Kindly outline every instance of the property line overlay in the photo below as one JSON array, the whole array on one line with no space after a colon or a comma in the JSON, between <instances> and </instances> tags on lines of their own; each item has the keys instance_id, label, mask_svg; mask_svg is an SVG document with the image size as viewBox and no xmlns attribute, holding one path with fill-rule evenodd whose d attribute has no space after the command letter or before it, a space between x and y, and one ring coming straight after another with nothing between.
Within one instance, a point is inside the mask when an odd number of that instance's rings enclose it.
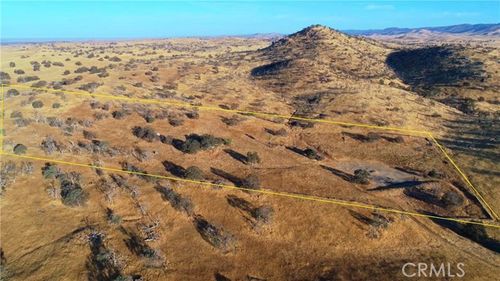
<instances>
[{"instance_id":1,"label":"property line overlay","mask_svg":"<svg viewBox=\"0 0 500 281\"><path fill-rule=\"evenodd\" d=\"M239 190L249 192L298 199L323 203L328 203L341 206L359 208L411 216L416 217L421 217L439 220L456 222L464 224L471 224L500 229L500 225L478 221L468 220L442 216L425 214L376 206L353 201L349 201L337 199L321 197L309 195L297 194L266 189L254 189L229 185L193 180L170 176L168 176L125 170L118 168L98 166L89 164L65 161L55 159L32 156L12 154L12 153L1 152L2 155L16 158L27 159L44 162L51 162L61 164L88 168L135 175L145 176L179 182L194 184L201 186L222 188L228 190Z\"/></svg>"},{"instance_id":2,"label":"property line overlay","mask_svg":"<svg viewBox=\"0 0 500 281\"><path fill-rule=\"evenodd\" d=\"M271 113L226 109L213 106L194 105L186 102L168 101L154 99L138 98L133 98L124 96L101 93L92 93L68 90L59 90L42 87L35 87L17 84L2 84L2 132L4 125L4 100L5 96L3 92L4 87L34 90L39 90L54 93L62 93L70 95L83 96L94 98L98 97L107 99L127 101L133 103L167 105L177 107L183 107L194 108L200 110L225 112L248 115L265 117L278 118L319 123L323 123L351 127L359 127L379 130L399 132L412 136L423 137L427 137L432 140L457 172L463 179L473 192L476 198L486 211L494 220L498 221L499 217L468 178L466 175L446 151L445 147L440 144L431 132L427 131L385 126L380 126L358 123L353 123L326 119L298 117L294 116ZM3 155L12 155L8 153L3 153L3 133L2 136L1 151Z\"/></svg>"}]
</instances>

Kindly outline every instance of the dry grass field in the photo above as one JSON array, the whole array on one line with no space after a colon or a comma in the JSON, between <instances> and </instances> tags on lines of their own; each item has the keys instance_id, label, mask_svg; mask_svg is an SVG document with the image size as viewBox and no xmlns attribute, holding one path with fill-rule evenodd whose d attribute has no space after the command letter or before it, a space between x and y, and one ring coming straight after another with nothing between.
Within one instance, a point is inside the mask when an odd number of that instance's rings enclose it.
<instances>
[{"instance_id":1,"label":"dry grass field","mask_svg":"<svg viewBox=\"0 0 500 281\"><path fill-rule=\"evenodd\" d=\"M388 280L406 280L400 266L409 261L464 262L467 280L495 280L500 274L500 231L492 213L500 214L499 111L500 86L498 36L482 40L428 40L426 45L409 39L353 37L323 26L312 26L283 38L248 37L192 38L107 42L66 42L2 45L1 70L5 108L0 183L2 280ZM490 212L430 137L399 131L307 121L299 118L325 120L432 132L492 208ZM477 222L491 225L470 224L357 207L358 203L394 210ZM57 161L87 164L94 168L64 164ZM279 195L314 197L319 200L307 200ZM331 204L331 200L341 200L349 205ZM267 116L243 112L273 113Z\"/></svg>"}]
</instances>

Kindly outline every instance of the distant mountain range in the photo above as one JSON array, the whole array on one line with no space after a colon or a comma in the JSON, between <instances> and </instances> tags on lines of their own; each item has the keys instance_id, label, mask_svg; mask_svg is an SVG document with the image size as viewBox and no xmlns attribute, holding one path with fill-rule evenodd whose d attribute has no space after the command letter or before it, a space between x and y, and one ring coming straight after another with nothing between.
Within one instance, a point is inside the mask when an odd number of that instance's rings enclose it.
<instances>
[{"instance_id":1,"label":"distant mountain range","mask_svg":"<svg viewBox=\"0 0 500 281\"><path fill-rule=\"evenodd\" d=\"M362 30L343 30L346 34L357 35L369 36L376 35L384 35L388 36L401 35L412 33L419 33L428 31L432 32L445 33L459 35L500 35L500 22L495 24L464 24L447 26L435 27L407 28L402 28L394 27L382 29Z\"/></svg>"}]
</instances>

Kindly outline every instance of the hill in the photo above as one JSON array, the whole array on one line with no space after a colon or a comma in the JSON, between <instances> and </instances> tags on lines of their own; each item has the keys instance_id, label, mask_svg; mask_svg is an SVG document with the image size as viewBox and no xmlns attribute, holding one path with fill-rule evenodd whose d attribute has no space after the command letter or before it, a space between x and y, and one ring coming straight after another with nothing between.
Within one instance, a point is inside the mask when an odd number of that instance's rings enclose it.
<instances>
[{"instance_id":1,"label":"hill","mask_svg":"<svg viewBox=\"0 0 500 281\"><path fill-rule=\"evenodd\" d=\"M256 55L265 63L253 69L250 75L255 79L264 81L267 86L280 92L291 91L297 91L326 88L338 79L377 79L388 76L389 72L384 60L389 50L379 43L368 39L353 37L325 26L313 25L272 43L269 47L259 50Z\"/></svg>"},{"instance_id":2,"label":"hill","mask_svg":"<svg viewBox=\"0 0 500 281\"><path fill-rule=\"evenodd\" d=\"M446 33L458 35L500 35L500 24L496 23L497 24L463 24L447 26L433 27L407 28L402 28L394 27L382 29L360 30L345 30L344 32L348 34L355 35L369 36L374 35L404 35L412 33L426 32L441 33Z\"/></svg>"}]
</instances>

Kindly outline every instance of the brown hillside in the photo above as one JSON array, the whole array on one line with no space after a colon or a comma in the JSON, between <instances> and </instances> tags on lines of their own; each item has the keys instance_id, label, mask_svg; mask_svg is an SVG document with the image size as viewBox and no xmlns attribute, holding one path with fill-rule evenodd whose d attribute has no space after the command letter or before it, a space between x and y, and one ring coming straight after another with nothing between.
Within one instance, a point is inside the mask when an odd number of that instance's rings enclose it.
<instances>
[{"instance_id":1,"label":"brown hillside","mask_svg":"<svg viewBox=\"0 0 500 281\"><path fill-rule=\"evenodd\" d=\"M257 51L265 63L253 69L251 74L255 79L262 80L264 84L280 92L316 88L326 88L338 79L372 79L390 76L390 72L385 63L385 58L390 51L381 44L371 40L350 36L325 26L313 25L279 40L268 47Z\"/></svg>"}]
</instances>

